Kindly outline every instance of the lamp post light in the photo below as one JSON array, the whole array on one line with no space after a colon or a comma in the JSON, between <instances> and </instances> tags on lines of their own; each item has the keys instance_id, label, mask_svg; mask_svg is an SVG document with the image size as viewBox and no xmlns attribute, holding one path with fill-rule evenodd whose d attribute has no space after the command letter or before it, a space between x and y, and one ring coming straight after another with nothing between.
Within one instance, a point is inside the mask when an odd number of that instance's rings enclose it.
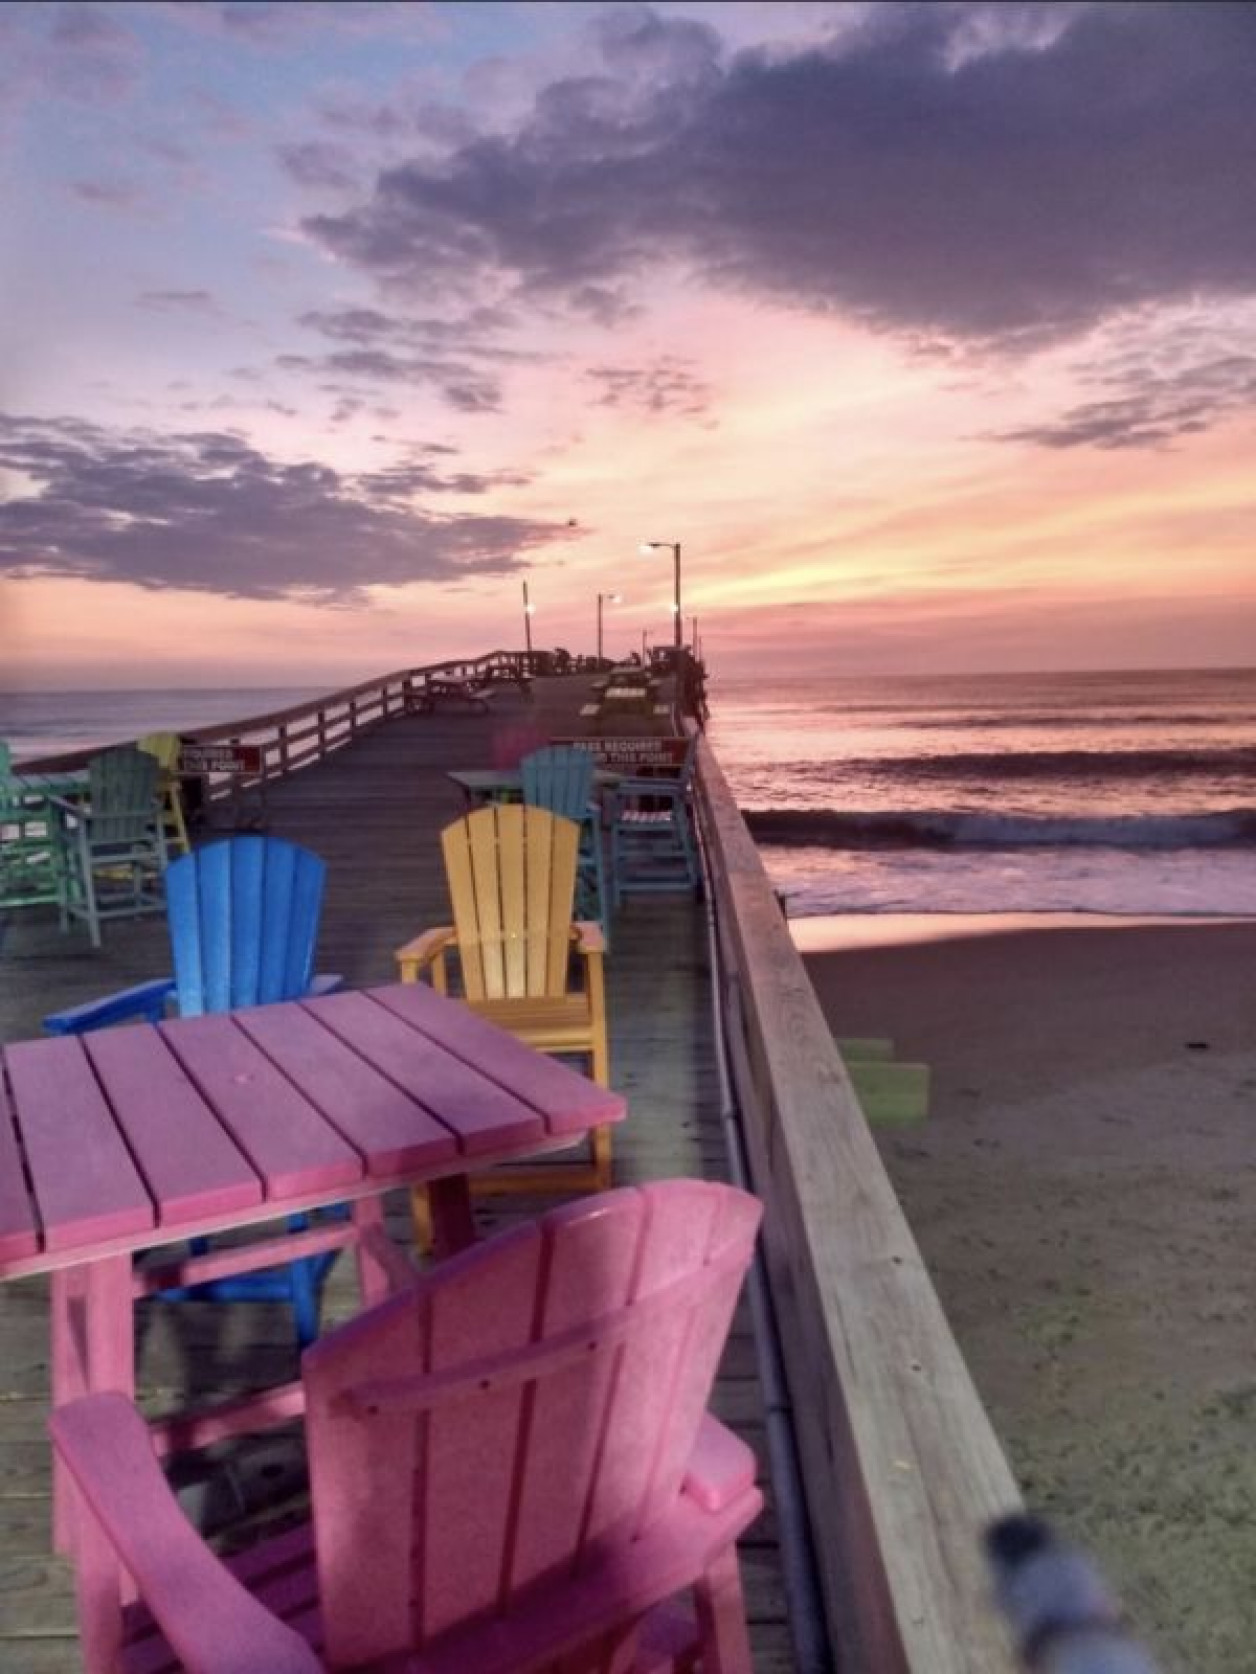
<instances>
[{"instance_id":1,"label":"lamp post light","mask_svg":"<svg viewBox=\"0 0 1256 1674\"><path fill-rule=\"evenodd\" d=\"M528 660L529 672L531 671L532 651L531 624L531 618L536 608L529 601L528 584L525 579L522 584L523 607L526 651Z\"/></svg>"},{"instance_id":2,"label":"lamp post light","mask_svg":"<svg viewBox=\"0 0 1256 1674\"><path fill-rule=\"evenodd\" d=\"M673 555L674 581L672 610L674 623L674 645L678 655L683 645L683 624L681 612L681 544L677 542L658 541L654 540L641 543L640 551L644 555L658 549L670 549Z\"/></svg>"},{"instance_id":3,"label":"lamp post light","mask_svg":"<svg viewBox=\"0 0 1256 1674\"><path fill-rule=\"evenodd\" d=\"M622 594L615 592L607 593L597 592L597 654L599 662L603 659L603 609L604 601L616 604L623 602Z\"/></svg>"}]
</instances>

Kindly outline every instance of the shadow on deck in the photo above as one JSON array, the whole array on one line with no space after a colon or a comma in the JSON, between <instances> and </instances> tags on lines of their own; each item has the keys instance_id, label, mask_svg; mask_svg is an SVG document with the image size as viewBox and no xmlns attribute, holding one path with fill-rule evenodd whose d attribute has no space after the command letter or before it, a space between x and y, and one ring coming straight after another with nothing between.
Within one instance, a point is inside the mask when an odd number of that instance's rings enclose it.
<instances>
[{"instance_id":1,"label":"shadow on deck","mask_svg":"<svg viewBox=\"0 0 1256 1674\"><path fill-rule=\"evenodd\" d=\"M323 855L329 868L318 969L340 972L351 987L394 980L393 949L423 926L448 920L437 832L465 809L461 792L447 777L448 770L493 765L501 753L587 730L578 713L590 694L586 680L536 680L530 698L509 689L497 694L491 715L453 709L393 720L364 732L345 749L254 796L237 812ZM615 1178L621 1184L674 1175L728 1176L712 1026L706 921L703 906L682 895L631 899L617 917L607 975L613 1085L629 1100L629 1119L616 1130ZM25 1280L0 1287L0 1667L18 1674L67 1674L79 1668L70 1569L50 1552L46 1280ZM145 1304L139 1318L138 1378L142 1402L152 1413L182 1403L190 1392L218 1396L281 1381L296 1374L288 1311L263 1304L220 1306ZM107 925L103 949L92 951L82 926L60 935L53 914L40 909L14 917L0 962L0 1032L6 1041L37 1035L44 1014L169 970L164 922L160 918ZM744 1302L722 1366L714 1407L756 1449L769 1507L743 1545L743 1567L756 1669L771 1674L794 1667L778 1554L753 1341ZM294 1515L304 1486L299 1442L281 1434L240 1450L210 1476L190 1481L186 1505L224 1523L223 1543L236 1545ZM516 1197L478 1200L477 1219L485 1232L554 1204ZM349 1263L341 1261L326 1290L325 1317L333 1322L352 1312L356 1302ZM389 1205L389 1227L400 1242L409 1240L408 1208L399 1193Z\"/></svg>"}]
</instances>

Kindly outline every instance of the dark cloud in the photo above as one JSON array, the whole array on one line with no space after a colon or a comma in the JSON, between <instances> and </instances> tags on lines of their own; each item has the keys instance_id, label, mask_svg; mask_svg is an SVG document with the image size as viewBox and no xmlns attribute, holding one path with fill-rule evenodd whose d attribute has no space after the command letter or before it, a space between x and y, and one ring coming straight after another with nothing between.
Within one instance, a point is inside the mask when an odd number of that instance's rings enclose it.
<instances>
[{"instance_id":1,"label":"dark cloud","mask_svg":"<svg viewBox=\"0 0 1256 1674\"><path fill-rule=\"evenodd\" d=\"M48 40L52 50L47 67L49 84L56 92L87 102L105 102L127 97L136 84L143 56L136 37L98 5L62 5L55 10Z\"/></svg>"},{"instance_id":2,"label":"dark cloud","mask_svg":"<svg viewBox=\"0 0 1256 1674\"><path fill-rule=\"evenodd\" d=\"M287 372L311 372L328 379L351 378L368 385L433 385L447 403L457 409L470 412L497 411L501 405L501 389L495 379L472 367L454 361L413 355L399 355L388 350L361 346L317 356L286 354L276 357L276 364ZM329 384L334 393L353 395Z\"/></svg>"},{"instance_id":3,"label":"dark cloud","mask_svg":"<svg viewBox=\"0 0 1256 1674\"><path fill-rule=\"evenodd\" d=\"M605 73L556 81L540 91L529 116L509 134L478 133L435 161L418 158L380 172L371 195L341 215L313 215L303 224L325 247L393 285L495 301L513 294L575 307L586 296L617 297L662 261L682 265L707 281L816 310L839 310L885 329L1027 347L1078 332L1125 308L1187 297L1249 294L1256 285L1256 6L1216 4L1057 6L880 5L844 17L827 46L744 52L726 62L711 29L636 7L598 21Z\"/></svg>"},{"instance_id":4,"label":"dark cloud","mask_svg":"<svg viewBox=\"0 0 1256 1674\"><path fill-rule=\"evenodd\" d=\"M360 172L353 155L347 148L320 141L312 141L278 146L278 154L286 170L299 185L318 188L346 189L360 184Z\"/></svg>"},{"instance_id":5,"label":"dark cloud","mask_svg":"<svg viewBox=\"0 0 1256 1674\"><path fill-rule=\"evenodd\" d=\"M371 584L458 583L473 575L509 574L529 548L565 537L564 526L509 516L439 515L414 504L417 493L475 493L510 479L438 474L421 461L389 471L351 475L314 463L289 464L267 457L235 433L209 431L170 436L143 431L112 431L81 421L0 417L0 466L34 489L0 505L0 571L16 576L55 575L130 582L149 588L190 588L227 596L258 598L293 596L356 604Z\"/></svg>"},{"instance_id":6,"label":"dark cloud","mask_svg":"<svg viewBox=\"0 0 1256 1674\"><path fill-rule=\"evenodd\" d=\"M144 201L144 194L138 186L129 182L113 180L78 180L70 183L69 190L82 201L97 207L130 213L141 207Z\"/></svg>"},{"instance_id":7,"label":"dark cloud","mask_svg":"<svg viewBox=\"0 0 1256 1674\"><path fill-rule=\"evenodd\" d=\"M389 315L376 308L351 307L338 309L309 311L299 316L298 323L330 339L362 345L385 343L422 346L428 349L455 347L462 353L489 360L514 360L539 358L501 347L492 339L517 321L511 314L501 308L479 307L450 317Z\"/></svg>"},{"instance_id":8,"label":"dark cloud","mask_svg":"<svg viewBox=\"0 0 1256 1674\"><path fill-rule=\"evenodd\" d=\"M664 356L648 367L603 366L590 368L585 377L600 390L598 405L626 408L657 415L667 412L693 417L705 416L712 404L712 389L691 368L692 364L677 357Z\"/></svg>"},{"instance_id":9,"label":"dark cloud","mask_svg":"<svg viewBox=\"0 0 1256 1674\"><path fill-rule=\"evenodd\" d=\"M173 290L144 291L136 299L136 307L162 312L188 312L200 314L215 314L219 312L217 304L209 292L203 289Z\"/></svg>"},{"instance_id":10,"label":"dark cloud","mask_svg":"<svg viewBox=\"0 0 1256 1674\"><path fill-rule=\"evenodd\" d=\"M1110 449L1163 447L1177 439L1203 431L1225 415L1256 405L1256 356L1238 353L1167 373L1150 366L1124 371L1111 379L1120 392L1075 405L1053 421L1000 434L996 439L1027 442L1055 449L1089 446Z\"/></svg>"}]
</instances>

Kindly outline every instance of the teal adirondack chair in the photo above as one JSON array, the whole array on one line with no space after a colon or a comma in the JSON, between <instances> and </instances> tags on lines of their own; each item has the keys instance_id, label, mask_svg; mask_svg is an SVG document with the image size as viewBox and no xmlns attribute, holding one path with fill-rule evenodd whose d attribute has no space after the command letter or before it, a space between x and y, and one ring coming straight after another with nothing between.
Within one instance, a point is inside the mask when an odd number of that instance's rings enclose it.
<instances>
[{"instance_id":1,"label":"teal adirondack chair","mask_svg":"<svg viewBox=\"0 0 1256 1674\"><path fill-rule=\"evenodd\" d=\"M313 969L326 869L321 858L283 839L246 834L211 844L173 862L166 871L166 895L174 974L44 1018L44 1029L55 1035L74 1035L137 1018L158 1023L171 1007L184 1017L332 992L342 984L339 975L314 976ZM260 1272L243 1274L159 1293L168 1300L283 1301L293 1306L298 1337L303 1347L318 1335L319 1293L336 1254L331 1252ZM304 1215L288 1217L289 1231L304 1231L310 1222ZM191 1244L197 1254L208 1248L203 1239Z\"/></svg>"},{"instance_id":2,"label":"teal adirondack chair","mask_svg":"<svg viewBox=\"0 0 1256 1674\"><path fill-rule=\"evenodd\" d=\"M574 746L548 746L530 753L519 762L524 801L575 821L580 829L575 918L600 923L607 952L610 947L610 916L611 894L606 881L601 806L595 795L596 760L591 752Z\"/></svg>"},{"instance_id":3,"label":"teal adirondack chair","mask_svg":"<svg viewBox=\"0 0 1256 1674\"><path fill-rule=\"evenodd\" d=\"M67 872L62 917L86 920L93 947L101 946L101 921L163 911L162 877L167 861L159 765L152 756L133 748L119 748L94 756L89 763L86 802L78 802L52 795L48 800L58 819L62 857Z\"/></svg>"},{"instance_id":4,"label":"teal adirondack chair","mask_svg":"<svg viewBox=\"0 0 1256 1674\"><path fill-rule=\"evenodd\" d=\"M696 754L696 739L691 740L679 774L625 777L615 787L610 797L611 867L616 907L626 893L699 892L701 875L690 802L690 789Z\"/></svg>"},{"instance_id":5,"label":"teal adirondack chair","mask_svg":"<svg viewBox=\"0 0 1256 1674\"><path fill-rule=\"evenodd\" d=\"M13 775L10 745L0 740L0 911L52 903L64 909L66 878L55 814L43 789Z\"/></svg>"}]
</instances>

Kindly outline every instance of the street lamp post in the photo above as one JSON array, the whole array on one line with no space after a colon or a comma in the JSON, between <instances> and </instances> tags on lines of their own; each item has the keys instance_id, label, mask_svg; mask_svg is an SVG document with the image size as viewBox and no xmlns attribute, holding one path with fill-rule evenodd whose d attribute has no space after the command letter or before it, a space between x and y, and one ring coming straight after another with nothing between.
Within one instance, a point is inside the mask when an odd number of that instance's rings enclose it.
<instances>
[{"instance_id":1,"label":"street lamp post","mask_svg":"<svg viewBox=\"0 0 1256 1674\"><path fill-rule=\"evenodd\" d=\"M680 542L649 541L642 543L640 550L644 554L661 548L672 550L674 569L673 611L674 631L674 645L678 656L683 644L683 622L681 612L681 546Z\"/></svg>"},{"instance_id":2,"label":"street lamp post","mask_svg":"<svg viewBox=\"0 0 1256 1674\"><path fill-rule=\"evenodd\" d=\"M617 592L606 593L598 592L597 597L597 654L599 662L603 659L603 605L605 601L615 604L622 602L622 596Z\"/></svg>"},{"instance_id":3,"label":"street lamp post","mask_svg":"<svg viewBox=\"0 0 1256 1674\"><path fill-rule=\"evenodd\" d=\"M529 602L528 583L524 579L522 586L525 638L525 642L529 671L531 672L532 653L531 620L535 607Z\"/></svg>"}]
</instances>

